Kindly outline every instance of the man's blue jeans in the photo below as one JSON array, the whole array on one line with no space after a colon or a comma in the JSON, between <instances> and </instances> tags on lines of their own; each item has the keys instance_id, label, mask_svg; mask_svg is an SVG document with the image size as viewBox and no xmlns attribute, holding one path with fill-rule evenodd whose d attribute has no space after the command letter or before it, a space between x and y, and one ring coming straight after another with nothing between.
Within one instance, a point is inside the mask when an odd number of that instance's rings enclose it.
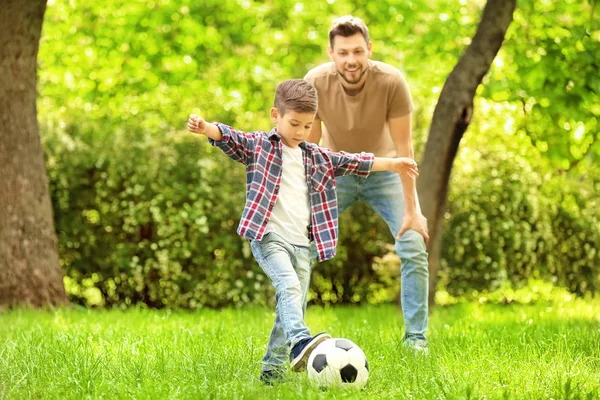
<instances>
[{"instance_id":1,"label":"man's blue jeans","mask_svg":"<svg viewBox=\"0 0 600 400\"><path fill-rule=\"evenodd\" d=\"M270 337L267 351L262 361L262 371L274 370L281 367L287 362L290 350L299 340L311 336L309 331L304 322L304 317L311 271L310 254L310 248L290 244L274 232L270 232L264 236L260 242L251 241L251 248L254 256L260 266L271 281L276 290L276 315L273 328Z\"/></svg>"},{"instance_id":2,"label":"man's blue jeans","mask_svg":"<svg viewBox=\"0 0 600 400\"><path fill-rule=\"evenodd\" d=\"M416 231L410 230L404 233L400 239L395 239L400 230L405 210L405 203L400 176L394 172L384 171L373 172L366 178L354 176L343 176L336 179L339 214L361 199L380 216L385 220L395 240L395 250L401 261L401 297L402 309L405 322L405 339L413 340L418 339L426 340L424 334L427 329L428 319L428 257L423 236Z\"/></svg>"}]
</instances>

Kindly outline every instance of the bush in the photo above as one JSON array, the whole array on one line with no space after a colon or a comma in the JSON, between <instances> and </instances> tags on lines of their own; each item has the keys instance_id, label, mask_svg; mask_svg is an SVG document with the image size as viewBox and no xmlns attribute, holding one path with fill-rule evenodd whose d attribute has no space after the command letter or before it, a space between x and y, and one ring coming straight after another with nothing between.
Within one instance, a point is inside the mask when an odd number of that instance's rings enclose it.
<instances>
[{"instance_id":1,"label":"bush","mask_svg":"<svg viewBox=\"0 0 600 400\"><path fill-rule=\"evenodd\" d=\"M597 249L600 244L600 221L592 186L581 180L574 180L565 175L552 176L540 157L527 146L506 144L486 147L476 146L463 148L452 178L442 247L441 284L452 295L461 295L472 290L494 291L501 287L520 287L531 279L543 279L567 288L576 294L595 293L600 287L599 255Z\"/></svg>"},{"instance_id":2,"label":"bush","mask_svg":"<svg viewBox=\"0 0 600 400\"><path fill-rule=\"evenodd\" d=\"M598 210L598 200L592 185L585 180L573 181L561 176L548 183L543 190L545 194L553 199L549 208L551 215L552 228L556 241L556 246L551 249L548 264L551 276L553 280L570 291L579 295L583 295L587 293L597 293L600 289L600 214Z\"/></svg>"},{"instance_id":3,"label":"bush","mask_svg":"<svg viewBox=\"0 0 600 400\"><path fill-rule=\"evenodd\" d=\"M271 302L274 294L270 283L252 257L248 242L237 235L236 230L245 200L245 174L243 166L230 160L219 150L208 145L205 139L171 133L161 136L117 130L100 143L86 144L91 141L89 132L69 133L47 125L43 137L48 156L48 166L61 261L66 273L65 284L72 301L88 305L121 306L141 303L155 308L168 307L196 308ZM399 261L392 256L392 263L379 263L377 255L385 254L392 238L384 222L364 206L358 205L341 217L341 242L336 259L318 265L315 270L310 298L316 303L381 303L395 297L398 291Z\"/></svg>"},{"instance_id":4,"label":"bush","mask_svg":"<svg viewBox=\"0 0 600 400\"><path fill-rule=\"evenodd\" d=\"M441 266L443 282L451 294L460 294L468 290L497 289L506 281L517 283L542 272L545 267L547 254L555 245L547 200L539 193L545 179L532 168L528 161L520 155L509 152L487 153L465 149L464 159L468 159L462 169L457 169L452 179L442 249L442 261Z\"/></svg>"},{"instance_id":5,"label":"bush","mask_svg":"<svg viewBox=\"0 0 600 400\"><path fill-rule=\"evenodd\" d=\"M400 260L395 254L393 246L394 240L385 222L367 206L363 203L358 203L346 211L340 216L339 225L339 240L336 257L330 260L318 264L314 267L310 294L309 299L318 304L353 303L362 303L377 304L390 301L396 298L399 293Z\"/></svg>"},{"instance_id":6,"label":"bush","mask_svg":"<svg viewBox=\"0 0 600 400\"><path fill-rule=\"evenodd\" d=\"M196 308L271 302L273 298L271 284L253 259L247 241L237 236L236 229L245 200L245 176L243 166L230 160L202 138L170 132L161 136L120 129L91 145L90 134L72 134L48 125L43 136L48 154L48 168L62 264L65 270L67 291L74 302L91 305L122 306L141 303L151 307ZM484 291L510 286L518 287L532 278L552 281L578 294L595 293L600 286L597 266L600 224L592 189L581 182L574 182L565 177L549 179L531 157L495 146L484 152L464 147L452 178L442 251L441 284L453 297L473 290ZM336 258L315 266L309 299L314 303L381 303L395 300L399 292L399 261L393 250L393 239L384 222L364 205L358 204L340 217L340 242Z\"/></svg>"},{"instance_id":7,"label":"bush","mask_svg":"<svg viewBox=\"0 0 600 400\"><path fill-rule=\"evenodd\" d=\"M192 308L246 303L257 298L265 298L270 292L270 285L254 262L247 242L239 237L235 232L245 200L245 174L242 166L227 159L220 151L207 144L205 139L169 134L164 136L134 135L118 131L107 140L92 147L57 131L45 133L45 145L50 155L48 165L61 260L67 277L67 288L74 302L89 303L90 288L97 288L101 293L102 301L94 301L108 305L143 303L152 307L175 307Z\"/></svg>"}]
</instances>

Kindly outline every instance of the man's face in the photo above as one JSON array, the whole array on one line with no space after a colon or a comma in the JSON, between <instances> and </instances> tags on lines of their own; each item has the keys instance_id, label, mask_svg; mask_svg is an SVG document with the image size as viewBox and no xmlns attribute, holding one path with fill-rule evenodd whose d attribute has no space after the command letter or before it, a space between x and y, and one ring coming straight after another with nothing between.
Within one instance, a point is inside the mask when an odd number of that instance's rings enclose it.
<instances>
[{"instance_id":1,"label":"man's face","mask_svg":"<svg viewBox=\"0 0 600 400\"><path fill-rule=\"evenodd\" d=\"M286 111L284 116L281 115L276 108L271 108L271 120L276 124L277 130L282 139L282 142L288 147L294 148L307 139L311 131L312 126L314 122L315 114L311 113L298 112L290 110Z\"/></svg>"},{"instance_id":2,"label":"man's face","mask_svg":"<svg viewBox=\"0 0 600 400\"><path fill-rule=\"evenodd\" d=\"M366 73L368 60L371 56L371 43L366 43L365 38L359 33L349 37L336 35L333 41L333 48L329 48L329 54L332 61L334 61L338 73L347 84L352 85L362 83L361 80Z\"/></svg>"}]
</instances>

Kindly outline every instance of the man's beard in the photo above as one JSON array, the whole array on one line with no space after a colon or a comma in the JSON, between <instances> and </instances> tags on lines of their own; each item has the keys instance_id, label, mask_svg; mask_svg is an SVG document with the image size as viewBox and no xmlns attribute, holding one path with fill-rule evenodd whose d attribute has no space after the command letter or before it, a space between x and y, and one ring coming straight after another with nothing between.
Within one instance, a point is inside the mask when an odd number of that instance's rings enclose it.
<instances>
[{"instance_id":1,"label":"man's beard","mask_svg":"<svg viewBox=\"0 0 600 400\"><path fill-rule=\"evenodd\" d=\"M338 70L338 74L342 77L343 80L350 84L355 84L359 82L361 82L360 81L367 71L366 67L360 74L358 78L354 81L352 81L348 80L343 72Z\"/></svg>"}]
</instances>

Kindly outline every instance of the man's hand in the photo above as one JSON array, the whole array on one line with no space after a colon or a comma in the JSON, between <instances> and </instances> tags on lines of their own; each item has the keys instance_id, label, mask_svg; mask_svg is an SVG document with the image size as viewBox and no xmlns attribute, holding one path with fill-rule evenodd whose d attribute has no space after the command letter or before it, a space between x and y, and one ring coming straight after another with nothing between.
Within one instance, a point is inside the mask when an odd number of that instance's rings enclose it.
<instances>
[{"instance_id":1,"label":"man's hand","mask_svg":"<svg viewBox=\"0 0 600 400\"><path fill-rule=\"evenodd\" d=\"M402 174L411 178L415 179L419 175L418 170L417 163L413 159L406 157L400 157L398 158L394 158L392 164L392 170L397 173Z\"/></svg>"},{"instance_id":2,"label":"man's hand","mask_svg":"<svg viewBox=\"0 0 600 400\"><path fill-rule=\"evenodd\" d=\"M201 134L206 134L207 123L206 122L203 118L195 114L191 114L188 120L188 122L187 126L189 131L194 133Z\"/></svg>"},{"instance_id":3,"label":"man's hand","mask_svg":"<svg viewBox=\"0 0 600 400\"><path fill-rule=\"evenodd\" d=\"M427 223L427 219L419 212L415 213L409 213L404 216L402 226L396 238L400 239L405 232L409 230L413 230L417 232L422 235L426 245L429 241L429 237Z\"/></svg>"}]
</instances>

